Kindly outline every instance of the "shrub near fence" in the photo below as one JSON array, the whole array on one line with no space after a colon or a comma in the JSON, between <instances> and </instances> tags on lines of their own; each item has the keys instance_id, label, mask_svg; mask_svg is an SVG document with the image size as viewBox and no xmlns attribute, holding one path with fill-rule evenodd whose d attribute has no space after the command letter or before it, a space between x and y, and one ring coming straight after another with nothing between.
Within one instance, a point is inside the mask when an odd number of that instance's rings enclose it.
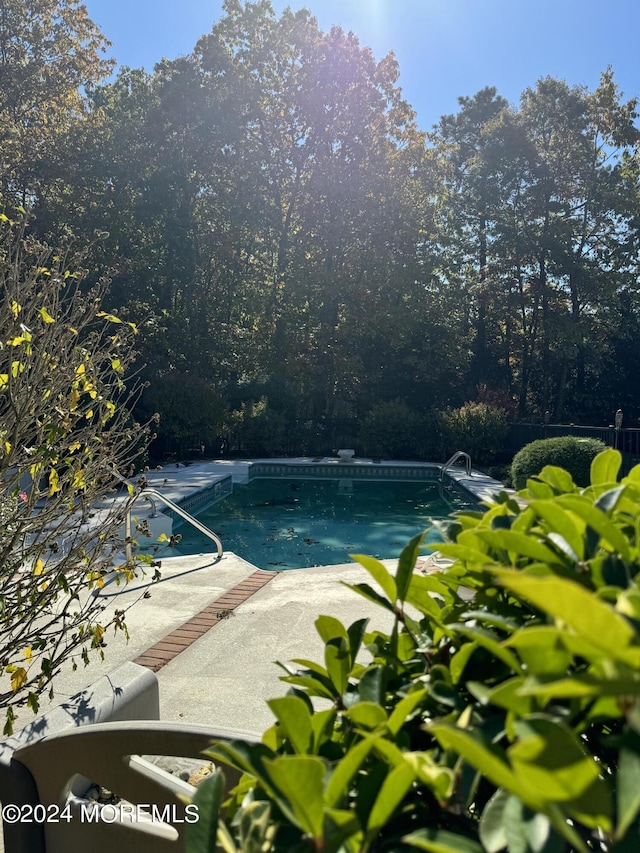
<instances>
[{"instance_id":1,"label":"shrub near fence","mask_svg":"<svg viewBox=\"0 0 640 853\"><path fill-rule=\"evenodd\" d=\"M601 440L590 438L586 439L573 436L562 436L534 441L521 449L514 457L511 468L511 479L516 490L524 488L529 478L538 474L545 466L550 465L561 467L568 471L577 485L582 486L588 485L591 465L594 458L607 447Z\"/></svg>"},{"instance_id":2,"label":"shrub near fence","mask_svg":"<svg viewBox=\"0 0 640 853\"><path fill-rule=\"evenodd\" d=\"M623 458L622 469L624 473L640 460L640 429L630 429L624 428L617 430L612 427L585 426L570 424L512 424L508 425L507 446L512 452L516 452L526 445L536 440L566 436L573 436L579 438L585 438L598 439L608 446L620 450Z\"/></svg>"}]
</instances>

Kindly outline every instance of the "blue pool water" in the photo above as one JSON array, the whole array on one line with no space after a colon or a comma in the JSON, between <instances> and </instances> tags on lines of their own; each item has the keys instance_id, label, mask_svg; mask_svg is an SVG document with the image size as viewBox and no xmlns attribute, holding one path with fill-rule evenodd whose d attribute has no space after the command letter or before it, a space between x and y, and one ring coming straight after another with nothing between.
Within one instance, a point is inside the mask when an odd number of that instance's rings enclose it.
<instances>
[{"instance_id":1,"label":"blue pool water","mask_svg":"<svg viewBox=\"0 0 640 853\"><path fill-rule=\"evenodd\" d=\"M438 484L433 482L381 481L350 479L307 479L260 477L245 485L234 484L232 495L198 513L197 517L221 538L225 550L232 551L262 569L278 570L337 564L350 562L349 554L362 553L382 559L397 557L410 538L428 527L433 519L447 517L453 508L441 498ZM194 554L211 551L211 541L187 524L174 525L174 532L183 535L180 543L169 551L172 555ZM471 505L461 499L456 509ZM438 539L433 531L430 539Z\"/></svg>"}]
</instances>

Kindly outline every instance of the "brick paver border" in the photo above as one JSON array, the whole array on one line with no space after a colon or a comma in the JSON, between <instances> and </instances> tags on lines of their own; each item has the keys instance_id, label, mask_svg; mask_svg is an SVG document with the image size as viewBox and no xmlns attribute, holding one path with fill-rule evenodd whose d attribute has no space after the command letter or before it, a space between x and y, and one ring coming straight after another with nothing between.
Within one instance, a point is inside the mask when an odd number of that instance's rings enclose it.
<instances>
[{"instance_id":1,"label":"brick paver border","mask_svg":"<svg viewBox=\"0 0 640 853\"><path fill-rule=\"evenodd\" d=\"M156 672L217 624L230 616L235 609L274 578L280 572L256 571L240 583L226 592L182 625L172 631L136 658L134 662Z\"/></svg>"}]
</instances>

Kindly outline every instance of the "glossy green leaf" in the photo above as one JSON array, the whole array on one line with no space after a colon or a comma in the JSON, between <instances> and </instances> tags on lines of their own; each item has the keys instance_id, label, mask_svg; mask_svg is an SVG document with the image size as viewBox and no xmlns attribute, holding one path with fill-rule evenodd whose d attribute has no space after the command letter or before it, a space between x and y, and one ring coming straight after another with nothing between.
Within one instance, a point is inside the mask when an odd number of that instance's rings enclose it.
<instances>
[{"instance_id":1,"label":"glossy green leaf","mask_svg":"<svg viewBox=\"0 0 640 853\"><path fill-rule=\"evenodd\" d=\"M315 696L325 698L333 701L336 697L334 691L326 687L317 680L309 676L293 675L281 676L281 680L289 684L297 686L305 689L309 696Z\"/></svg>"},{"instance_id":2,"label":"glossy green leaf","mask_svg":"<svg viewBox=\"0 0 640 853\"><path fill-rule=\"evenodd\" d=\"M367 627L370 620L367 618L363 618L351 624L347 630L351 660L353 665L355 662L363 642Z\"/></svg>"},{"instance_id":3,"label":"glossy green leaf","mask_svg":"<svg viewBox=\"0 0 640 853\"><path fill-rule=\"evenodd\" d=\"M440 573L427 573L429 574L413 573L409 590L412 593L414 586L423 590L434 594L441 597L446 601L450 601L452 597L449 587L442 582Z\"/></svg>"},{"instance_id":4,"label":"glossy green leaf","mask_svg":"<svg viewBox=\"0 0 640 853\"><path fill-rule=\"evenodd\" d=\"M606 491L601 494L595 502L595 506L600 510L608 514L612 512L620 503L623 496L627 488L626 486L617 486L614 488Z\"/></svg>"},{"instance_id":5,"label":"glossy green leaf","mask_svg":"<svg viewBox=\"0 0 640 853\"><path fill-rule=\"evenodd\" d=\"M537 626L533 625L517 631L504 642L505 646L516 649L520 658L526 666L529 675L551 675L564 673L571 662L573 656L567 649L562 639L564 633L555 626Z\"/></svg>"},{"instance_id":6,"label":"glossy green leaf","mask_svg":"<svg viewBox=\"0 0 640 853\"><path fill-rule=\"evenodd\" d=\"M404 547L399 557L395 580L398 601L403 602L406 600L407 593L411 584L414 569L421 550L426 531L412 538L406 547Z\"/></svg>"},{"instance_id":7,"label":"glossy green leaf","mask_svg":"<svg viewBox=\"0 0 640 853\"><path fill-rule=\"evenodd\" d=\"M546 500L554 497L554 491L546 484L534 479L528 479L526 483L526 490L535 498Z\"/></svg>"},{"instance_id":8,"label":"glossy green leaf","mask_svg":"<svg viewBox=\"0 0 640 853\"><path fill-rule=\"evenodd\" d=\"M520 739L507 749L507 754L517 780L520 790L515 792L527 803L535 797L541 797L545 801L560 804L574 817L591 828L598 827L609 832L611 825L612 807L609 786L601 776L601 767L586 751L583 744L569 728L548 717L538 716L515 722L515 727Z\"/></svg>"},{"instance_id":9,"label":"glossy green leaf","mask_svg":"<svg viewBox=\"0 0 640 853\"><path fill-rule=\"evenodd\" d=\"M391 604L395 604L397 597L397 588L395 580L383 563L376 559L365 555L352 555L349 556L361 564L378 584Z\"/></svg>"},{"instance_id":10,"label":"glossy green leaf","mask_svg":"<svg viewBox=\"0 0 640 853\"><path fill-rule=\"evenodd\" d=\"M630 558L629 547L626 537L604 513L583 496L577 495L563 495L558 498L559 504L564 508L572 511L597 533L599 537L607 542L626 560Z\"/></svg>"},{"instance_id":11,"label":"glossy green leaf","mask_svg":"<svg viewBox=\"0 0 640 853\"><path fill-rule=\"evenodd\" d=\"M359 702L349 708L346 714L357 727L372 730L387 723L387 714L385 710L381 705L371 702Z\"/></svg>"},{"instance_id":12,"label":"glossy green leaf","mask_svg":"<svg viewBox=\"0 0 640 853\"><path fill-rule=\"evenodd\" d=\"M325 663L329 676L337 694L341 696L346 691L349 681L349 677L351 669L351 664L347 641L337 638L326 643L325 648Z\"/></svg>"},{"instance_id":13,"label":"glossy green leaf","mask_svg":"<svg viewBox=\"0 0 640 853\"><path fill-rule=\"evenodd\" d=\"M387 610L395 614L395 608L391 601L376 591L369 585L365 583L353 584L352 585L342 581L343 585L357 593L366 599L375 603Z\"/></svg>"},{"instance_id":14,"label":"glossy green leaf","mask_svg":"<svg viewBox=\"0 0 640 853\"><path fill-rule=\"evenodd\" d=\"M493 795L485 807L479 823L479 836L486 853L498 853L507 846L507 839L504 822L504 813L507 802L513 795L502 789L498 789Z\"/></svg>"},{"instance_id":15,"label":"glossy green leaf","mask_svg":"<svg viewBox=\"0 0 640 853\"><path fill-rule=\"evenodd\" d=\"M493 549L503 549L517 557L524 557L553 565L559 563L563 563L560 557L552 550L534 538L518 532L503 530L478 530L478 535L484 539Z\"/></svg>"},{"instance_id":16,"label":"glossy green leaf","mask_svg":"<svg viewBox=\"0 0 640 853\"><path fill-rule=\"evenodd\" d=\"M276 717L285 735L293 747L296 753L304 753L310 750L313 742L313 734L311 720L311 715L307 706L303 700L294 696L271 699L267 703Z\"/></svg>"},{"instance_id":17,"label":"glossy green leaf","mask_svg":"<svg viewBox=\"0 0 640 853\"><path fill-rule=\"evenodd\" d=\"M525 680L521 677L516 677L503 682L491 690L487 698L489 703L505 709L521 716L531 713L534 708L534 703L531 696L522 694L520 690Z\"/></svg>"},{"instance_id":18,"label":"glossy green leaf","mask_svg":"<svg viewBox=\"0 0 640 853\"><path fill-rule=\"evenodd\" d=\"M327 784L325 795L325 800L328 806L337 807L347 796L352 779L359 770L371 751L377 736L369 737L350 748L346 754L335 767Z\"/></svg>"},{"instance_id":19,"label":"glossy green leaf","mask_svg":"<svg viewBox=\"0 0 640 853\"><path fill-rule=\"evenodd\" d=\"M523 696L538 696L545 702L555 698L592 698L604 696L610 696L627 697L640 694L640 680L628 678L614 679L607 679L584 673L572 677L555 679L549 682L525 681L520 691Z\"/></svg>"},{"instance_id":20,"label":"glossy green leaf","mask_svg":"<svg viewBox=\"0 0 640 853\"><path fill-rule=\"evenodd\" d=\"M494 749L490 749L469 733L455 726L445 723L436 723L427 726L428 731L433 734L444 748L452 750L464 758L474 768L481 771L494 785L515 792L516 784L515 778L508 764Z\"/></svg>"},{"instance_id":21,"label":"glossy green leaf","mask_svg":"<svg viewBox=\"0 0 640 853\"><path fill-rule=\"evenodd\" d=\"M294 658L291 662L303 667L311 672L315 675L319 676L320 680L328 686L329 684L328 673L325 667L323 667L319 664L309 659ZM280 664L280 665L288 674L292 674L286 665Z\"/></svg>"},{"instance_id":22,"label":"glossy green leaf","mask_svg":"<svg viewBox=\"0 0 640 853\"><path fill-rule=\"evenodd\" d=\"M239 740L231 741L217 741L205 751L205 755L215 762L221 762L229 765L244 773L246 773L260 781L267 791L272 791L268 778L264 772L264 761L272 757L274 753L262 743L252 744Z\"/></svg>"},{"instance_id":23,"label":"glossy green leaf","mask_svg":"<svg viewBox=\"0 0 640 853\"><path fill-rule=\"evenodd\" d=\"M581 657L588 661L595 662L600 661L603 656L602 642L598 645L583 635L576 634L562 625L562 641L573 657Z\"/></svg>"},{"instance_id":24,"label":"glossy green leaf","mask_svg":"<svg viewBox=\"0 0 640 853\"><path fill-rule=\"evenodd\" d=\"M347 630L340 620L331 616L321 615L316 620L314 624L319 635L325 644L334 639L338 638L348 640L348 635Z\"/></svg>"},{"instance_id":25,"label":"glossy green leaf","mask_svg":"<svg viewBox=\"0 0 640 853\"><path fill-rule=\"evenodd\" d=\"M358 684L358 693L361 700L380 704L384 704L385 697L386 677L386 671L384 667L380 666L375 666L368 669L361 678Z\"/></svg>"},{"instance_id":26,"label":"glossy green leaf","mask_svg":"<svg viewBox=\"0 0 640 853\"><path fill-rule=\"evenodd\" d=\"M617 449L610 448L600 453L593 459L590 469L590 477L592 485L597 485L616 482L622 461L622 455Z\"/></svg>"},{"instance_id":27,"label":"glossy green leaf","mask_svg":"<svg viewBox=\"0 0 640 853\"><path fill-rule=\"evenodd\" d=\"M536 577L529 574L497 570L495 574L498 581L543 611L569 625L580 635L584 635L588 642L601 649L607 657L631 663L640 662L640 646L629 648L638 638L630 623L606 603L599 600L588 590L573 581L559 577Z\"/></svg>"},{"instance_id":28,"label":"glossy green leaf","mask_svg":"<svg viewBox=\"0 0 640 853\"><path fill-rule=\"evenodd\" d=\"M333 696L332 682L326 669L315 662L304 659L295 659L291 662L303 667L305 669L293 671L291 667L278 662L278 664L287 674L279 679L287 683L296 684L291 679L302 677L308 679L320 690L325 692L312 694Z\"/></svg>"},{"instance_id":29,"label":"glossy green leaf","mask_svg":"<svg viewBox=\"0 0 640 853\"><path fill-rule=\"evenodd\" d=\"M459 624L449 625L449 629L460 635L468 638L489 651L497 658L503 661L514 673L522 673L522 666L514 654L504 647L499 639L494 633L487 629Z\"/></svg>"},{"instance_id":30,"label":"glossy green leaf","mask_svg":"<svg viewBox=\"0 0 640 853\"><path fill-rule=\"evenodd\" d=\"M325 830L322 849L330 853L338 853L342 851L362 849L362 840L363 834L358 817L353 811L342 809L325 808Z\"/></svg>"},{"instance_id":31,"label":"glossy green leaf","mask_svg":"<svg viewBox=\"0 0 640 853\"><path fill-rule=\"evenodd\" d=\"M458 684L464 672L466 666L472 654L478 647L477 642L468 642L463 645L454 655L451 660L450 667L450 671L453 683Z\"/></svg>"},{"instance_id":32,"label":"glossy green leaf","mask_svg":"<svg viewBox=\"0 0 640 853\"><path fill-rule=\"evenodd\" d=\"M269 833L269 827L271 815L271 805L265 801L249 802L242 812L239 824L239 833L242 853L262 853Z\"/></svg>"},{"instance_id":33,"label":"glossy green leaf","mask_svg":"<svg viewBox=\"0 0 640 853\"><path fill-rule=\"evenodd\" d=\"M404 843L421 850L429 851L429 853L483 853L482 847L473 839L444 830L429 828L424 828L411 833L401 838Z\"/></svg>"},{"instance_id":34,"label":"glossy green leaf","mask_svg":"<svg viewBox=\"0 0 640 853\"><path fill-rule=\"evenodd\" d=\"M563 493L570 492L575 489L575 484L570 474L562 468L551 465L547 465L542 470L538 476L540 480L550 485L556 492Z\"/></svg>"},{"instance_id":35,"label":"glossy green leaf","mask_svg":"<svg viewBox=\"0 0 640 853\"><path fill-rule=\"evenodd\" d=\"M416 659L417 655L416 644L416 637L420 637L426 644L427 640L422 634L420 625L405 614L405 625L412 633L406 632L398 635L396 647L396 653L398 661L403 662L407 662Z\"/></svg>"},{"instance_id":36,"label":"glossy green leaf","mask_svg":"<svg viewBox=\"0 0 640 853\"><path fill-rule=\"evenodd\" d=\"M451 684L441 681L435 681L430 684L428 689L430 697L441 705L447 706L451 708L456 708L461 710L464 704L463 700L456 689Z\"/></svg>"},{"instance_id":37,"label":"glossy green leaf","mask_svg":"<svg viewBox=\"0 0 640 853\"><path fill-rule=\"evenodd\" d=\"M429 787L438 801L442 803L449 799L452 795L454 790L456 775L453 769L440 765L433 760L428 752L406 752L403 759L411 766L417 781Z\"/></svg>"},{"instance_id":38,"label":"glossy green leaf","mask_svg":"<svg viewBox=\"0 0 640 853\"><path fill-rule=\"evenodd\" d=\"M374 738L373 747L374 753L386 763L394 767L399 766L405 763L405 754L399 746L393 741L381 736Z\"/></svg>"},{"instance_id":39,"label":"glossy green leaf","mask_svg":"<svg viewBox=\"0 0 640 853\"><path fill-rule=\"evenodd\" d=\"M438 550L443 556L469 563L480 565L491 560L486 551L481 550L457 543L444 543L438 546Z\"/></svg>"},{"instance_id":40,"label":"glossy green leaf","mask_svg":"<svg viewBox=\"0 0 640 853\"><path fill-rule=\"evenodd\" d=\"M615 607L617 611L635 620L640 620L640 588L633 586L623 590L617 595L618 590L614 589L613 601L615 601ZM599 590L600 594L603 591Z\"/></svg>"},{"instance_id":41,"label":"glossy green leaf","mask_svg":"<svg viewBox=\"0 0 640 853\"><path fill-rule=\"evenodd\" d=\"M388 729L392 735L396 736L410 715L424 702L428 695L427 689L418 689L411 692L400 700L395 706L389 717L387 725Z\"/></svg>"},{"instance_id":42,"label":"glossy green leaf","mask_svg":"<svg viewBox=\"0 0 640 853\"><path fill-rule=\"evenodd\" d=\"M550 821L545 815L535 812L525 805L515 796L511 795L507 799L503 813L504 828L510 853L551 853L555 850L559 853L565 849L565 845L560 838L552 833Z\"/></svg>"},{"instance_id":43,"label":"glossy green leaf","mask_svg":"<svg viewBox=\"0 0 640 853\"><path fill-rule=\"evenodd\" d=\"M480 705L488 705L492 688L487 684L469 680L466 683L466 688L473 697L477 699Z\"/></svg>"},{"instance_id":44,"label":"glossy green leaf","mask_svg":"<svg viewBox=\"0 0 640 853\"><path fill-rule=\"evenodd\" d=\"M410 587L406 595L406 603L413 606L423 614L430 616L439 622L441 615L441 607L437 600L434 598L433 591L436 585L431 582L430 576L420 575L416 575L412 578ZM451 594L447 591L447 599L451 599ZM437 584L441 587L446 590L443 584Z\"/></svg>"},{"instance_id":45,"label":"glossy green leaf","mask_svg":"<svg viewBox=\"0 0 640 853\"><path fill-rule=\"evenodd\" d=\"M637 817L640 810L640 753L624 747L620 753L615 786L618 821L616 829L616 836L621 839Z\"/></svg>"},{"instance_id":46,"label":"glossy green leaf","mask_svg":"<svg viewBox=\"0 0 640 853\"><path fill-rule=\"evenodd\" d=\"M333 731L337 714L336 709L330 708L314 712L311 718L311 722L313 735L313 753L317 754L326 742L331 740L331 736Z\"/></svg>"},{"instance_id":47,"label":"glossy green leaf","mask_svg":"<svg viewBox=\"0 0 640 853\"><path fill-rule=\"evenodd\" d=\"M283 796L277 799L282 808L284 797L286 810L290 819L305 833L316 839L321 839L324 819L323 783L326 765L318 757L297 755L299 756L281 756L264 762L265 768L273 784Z\"/></svg>"},{"instance_id":48,"label":"glossy green leaf","mask_svg":"<svg viewBox=\"0 0 640 853\"><path fill-rule=\"evenodd\" d=\"M536 514L545 521L547 526L562 537L579 560L584 559L584 542L580 528L571 514L563 510L555 500L537 500L530 503L531 508Z\"/></svg>"},{"instance_id":49,"label":"glossy green leaf","mask_svg":"<svg viewBox=\"0 0 640 853\"><path fill-rule=\"evenodd\" d=\"M391 818L402 802L405 796L415 779L415 772L409 763L404 762L397 765L389 772L382 785L369 814L366 826L366 833L368 838L373 838Z\"/></svg>"}]
</instances>

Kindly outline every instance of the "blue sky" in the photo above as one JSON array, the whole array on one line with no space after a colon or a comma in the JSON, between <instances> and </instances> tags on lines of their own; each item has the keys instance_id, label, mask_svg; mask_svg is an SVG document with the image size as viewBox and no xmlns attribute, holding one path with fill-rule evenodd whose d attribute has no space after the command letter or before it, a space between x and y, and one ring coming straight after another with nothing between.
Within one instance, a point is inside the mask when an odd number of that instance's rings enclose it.
<instances>
[{"instance_id":1,"label":"blue sky","mask_svg":"<svg viewBox=\"0 0 640 853\"><path fill-rule=\"evenodd\" d=\"M287 6L310 8L325 31L335 24L355 33L363 46L371 47L378 59L393 49L399 62L402 93L417 112L419 126L428 130L443 114L457 111L457 96L470 95L491 84L512 103L517 103L521 92L546 74L594 89L601 73L610 64L626 98L640 95L640 2L633 0L439 0L271 0L277 13ZM190 52L199 37L208 31L223 12L220 0L84 0L90 16L113 44L111 54L120 64L151 69L163 56L172 59Z\"/></svg>"}]
</instances>

